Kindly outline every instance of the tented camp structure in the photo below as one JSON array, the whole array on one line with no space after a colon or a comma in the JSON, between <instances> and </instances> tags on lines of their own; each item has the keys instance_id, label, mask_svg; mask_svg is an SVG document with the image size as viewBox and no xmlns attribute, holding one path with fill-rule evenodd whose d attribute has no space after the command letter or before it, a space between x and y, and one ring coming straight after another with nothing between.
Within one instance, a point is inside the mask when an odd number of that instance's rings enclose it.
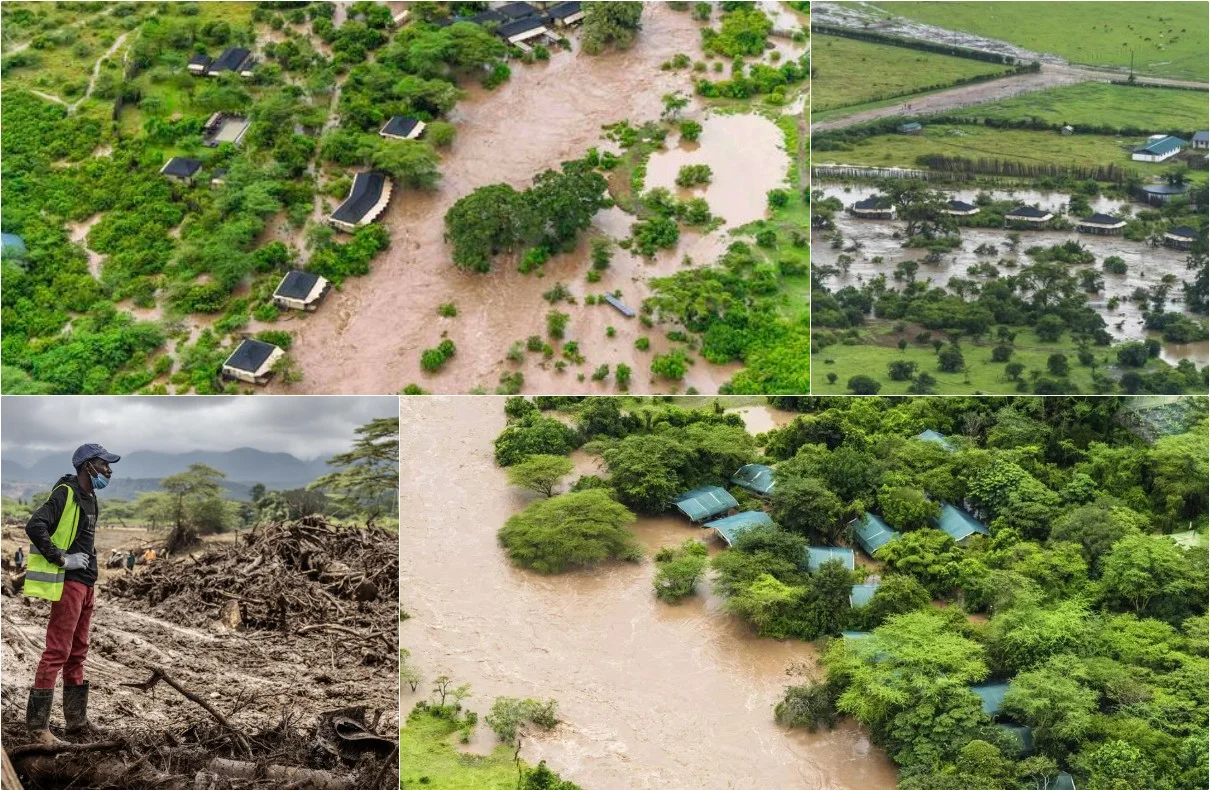
<instances>
[{"instance_id":1,"label":"tented camp structure","mask_svg":"<svg viewBox=\"0 0 1210 790\"><path fill-rule=\"evenodd\" d=\"M387 139L406 140L419 139L427 125L419 119L407 116L392 116L380 130L379 135Z\"/></svg>"},{"instance_id":2,"label":"tented camp structure","mask_svg":"<svg viewBox=\"0 0 1210 790\"><path fill-rule=\"evenodd\" d=\"M273 300L280 308L310 311L315 310L331 288L330 282L319 275L300 270L293 270L284 275L273 295Z\"/></svg>"},{"instance_id":3,"label":"tented camp structure","mask_svg":"<svg viewBox=\"0 0 1210 790\"><path fill-rule=\"evenodd\" d=\"M740 468L730 479L733 484L741 487L763 496L767 496L771 494L774 488L773 469L768 466L760 464L747 464Z\"/></svg>"},{"instance_id":4,"label":"tented camp structure","mask_svg":"<svg viewBox=\"0 0 1210 790\"><path fill-rule=\"evenodd\" d=\"M351 233L359 227L369 224L379 217L386 208L391 197L392 185L390 180L384 173L377 171L368 171L356 174L348 196L329 218L330 223L339 230Z\"/></svg>"},{"instance_id":5,"label":"tented camp structure","mask_svg":"<svg viewBox=\"0 0 1210 790\"><path fill-rule=\"evenodd\" d=\"M853 529L854 539L871 558L877 550L899 536L899 533L889 527L881 518L874 514L867 512L850 522L849 526Z\"/></svg>"},{"instance_id":6,"label":"tented camp structure","mask_svg":"<svg viewBox=\"0 0 1210 790\"><path fill-rule=\"evenodd\" d=\"M285 353L280 347L254 338L245 338L223 364L222 371L223 378L234 379L252 384L262 385L267 383L272 375L274 365Z\"/></svg>"},{"instance_id":7,"label":"tented camp structure","mask_svg":"<svg viewBox=\"0 0 1210 790\"><path fill-rule=\"evenodd\" d=\"M877 583L866 583L864 584L857 584L852 586L850 596L850 604L852 608L860 608L868 604L873 597L880 585Z\"/></svg>"},{"instance_id":8,"label":"tented camp structure","mask_svg":"<svg viewBox=\"0 0 1210 790\"><path fill-rule=\"evenodd\" d=\"M806 549L806 561L808 573L817 573L827 561L840 560L846 569L850 571L855 570L855 557L852 549L845 547L817 547L813 546Z\"/></svg>"},{"instance_id":9,"label":"tented camp structure","mask_svg":"<svg viewBox=\"0 0 1210 790\"><path fill-rule=\"evenodd\" d=\"M963 510L948 503L941 503L942 511L940 516L936 521L937 527L948 534L960 545L965 545L973 535L990 536L989 529Z\"/></svg>"},{"instance_id":10,"label":"tented camp structure","mask_svg":"<svg viewBox=\"0 0 1210 790\"><path fill-rule=\"evenodd\" d=\"M706 486L686 492L675 500L674 505L679 510L694 523L703 522L713 517L738 507L738 501L728 492L719 486Z\"/></svg>"},{"instance_id":11,"label":"tented camp structure","mask_svg":"<svg viewBox=\"0 0 1210 790\"><path fill-rule=\"evenodd\" d=\"M730 548L741 534L755 527L773 524L772 519L765 513L761 511L747 511L706 523L703 528L713 529Z\"/></svg>"},{"instance_id":12,"label":"tented camp structure","mask_svg":"<svg viewBox=\"0 0 1210 790\"><path fill-rule=\"evenodd\" d=\"M932 442L951 452L955 449L954 443L945 435L931 429L926 429L915 437L917 440Z\"/></svg>"}]
</instances>

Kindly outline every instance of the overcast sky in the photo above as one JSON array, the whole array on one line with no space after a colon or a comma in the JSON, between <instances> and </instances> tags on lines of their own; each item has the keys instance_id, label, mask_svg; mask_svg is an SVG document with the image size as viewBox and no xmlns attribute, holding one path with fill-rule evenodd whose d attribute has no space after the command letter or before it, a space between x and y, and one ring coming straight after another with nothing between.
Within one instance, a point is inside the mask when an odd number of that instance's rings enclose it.
<instances>
[{"instance_id":1,"label":"overcast sky","mask_svg":"<svg viewBox=\"0 0 1210 790\"><path fill-rule=\"evenodd\" d=\"M285 452L307 461L347 450L353 441L355 428L376 418L398 416L397 397L311 396L91 396L5 397L0 410L0 455L25 464L57 452L69 453L81 444L95 442L122 456L141 450L176 452L203 450L222 451L250 447L269 452Z\"/></svg>"}]
</instances>

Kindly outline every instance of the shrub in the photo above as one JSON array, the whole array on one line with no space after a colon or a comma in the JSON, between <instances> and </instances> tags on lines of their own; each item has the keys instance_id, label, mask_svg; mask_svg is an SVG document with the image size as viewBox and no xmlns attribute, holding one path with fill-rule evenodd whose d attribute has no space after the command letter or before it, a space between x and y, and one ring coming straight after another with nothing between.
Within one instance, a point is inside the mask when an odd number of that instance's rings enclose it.
<instances>
[{"instance_id":1,"label":"shrub","mask_svg":"<svg viewBox=\"0 0 1210 790\"><path fill-rule=\"evenodd\" d=\"M565 334L566 327L570 319L570 314L555 311L549 311L546 317L547 330L550 337L557 339L562 339Z\"/></svg>"},{"instance_id":2,"label":"shrub","mask_svg":"<svg viewBox=\"0 0 1210 790\"><path fill-rule=\"evenodd\" d=\"M702 127L700 123L690 120L682 120L679 124L679 130L682 140L692 142L699 140L702 131Z\"/></svg>"},{"instance_id":3,"label":"shrub","mask_svg":"<svg viewBox=\"0 0 1210 790\"><path fill-rule=\"evenodd\" d=\"M712 170L710 166L706 164L697 164L695 165L685 165L680 168L676 177L675 182L679 187L692 187L697 185L710 183L712 176Z\"/></svg>"},{"instance_id":4,"label":"shrub","mask_svg":"<svg viewBox=\"0 0 1210 790\"><path fill-rule=\"evenodd\" d=\"M1008 362L1014 350L1011 346L1003 345L994 346L992 353L992 362Z\"/></svg>"},{"instance_id":5,"label":"shrub","mask_svg":"<svg viewBox=\"0 0 1210 790\"><path fill-rule=\"evenodd\" d=\"M881 383L868 376L862 375L858 375L850 378L847 383L848 389L858 395L873 395L877 394L881 387Z\"/></svg>"},{"instance_id":6,"label":"shrub","mask_svg":"<svg viewBox=\"0 0 1210 790\"><path fill-rule=\"evenodd\" d=\"M557 573L571 568L592 565L611 560L637 561L643 554L628 525L636 519L632 512L612 498L606 490L592 489L534 501L523 511L511 517L499 531L499 540L515 564L545 573Z\"/></svg>"},{"instance_id":7,"label":"shrub","mask_svg":"<svg viewBox=\"0 0 1210 790\"><path fill-rule=\"evenodd\" d=\"M657 355L652 359L651 370L653 374L672 380L682 380L690 362L684 351L678 348L671 351L666 354Z\"/></svg>"},{"instance_id":8,"label":"shrub","mask_svg":"<svg viewBox=\"0 0 1210 790\"><path fill-rule=\"evenodd\" d=\"M456 351L455 345L450 339L445 339L434 348L424 350L421 355L421 366L424 371L432 373L441 369L449 359L455 355Z\"/></svg>"},{"instance_id":9,"label":"shrub","mask_svg":"<svg viewBox=\"0 0 1210 790\"><path fill-rule=\"evenodd\" d=\"M790 192L780 189L775 189L767 192L767 203L770 209L782 208L788 205L790 197Z\"/></svg>"},{"instance_id":10,"label":"shrub","mask_svg":"<svg viewBox=\"0 0 1210 790\"><path fill-rule=\"evenodd\" d=\"M444 303L439 306L437 311L439 316L446 317L455 317L459 314L456 305L452 302L447 303Z\"/></svg>"}]
</instances>

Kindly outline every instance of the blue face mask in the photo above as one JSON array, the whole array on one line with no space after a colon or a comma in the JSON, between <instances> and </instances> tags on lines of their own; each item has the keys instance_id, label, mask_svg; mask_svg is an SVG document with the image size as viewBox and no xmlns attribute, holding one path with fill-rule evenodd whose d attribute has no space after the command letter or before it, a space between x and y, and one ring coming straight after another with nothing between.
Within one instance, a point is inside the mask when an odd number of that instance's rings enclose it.
<instances>
[{"instance_id":1,"label":"blue face mask","mask_svg":"<svg viewBox=\"0 0 1210 790\"><path fill-rule=\"evenodd\" d=\"M91 475L91 481L95 490L100 490L105 488L108 484L109 480L96 472L94 468Z\"/></svg>"}]
</instances>

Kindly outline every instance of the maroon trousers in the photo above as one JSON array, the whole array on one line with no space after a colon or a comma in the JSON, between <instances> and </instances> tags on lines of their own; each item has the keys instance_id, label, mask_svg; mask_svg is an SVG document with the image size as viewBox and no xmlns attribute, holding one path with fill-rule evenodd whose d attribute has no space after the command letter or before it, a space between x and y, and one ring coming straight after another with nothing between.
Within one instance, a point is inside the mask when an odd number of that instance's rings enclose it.
<instances>
[{"instance_id":1,"label":"maroon trousers","mask_svg":"<svg viewBox=\"0 0 1210 790\"><path fill-rule=\"evenodd\" d=\"M75 581L65 581L61 600L53 602L47 629L46 646L35 674L34 687L41 689L54 688L58 674L62 670L64 686L78 686L84 683L84 663L88 652L90 623L94 605L94 587Z\"/></svg>"}]
</instances>

